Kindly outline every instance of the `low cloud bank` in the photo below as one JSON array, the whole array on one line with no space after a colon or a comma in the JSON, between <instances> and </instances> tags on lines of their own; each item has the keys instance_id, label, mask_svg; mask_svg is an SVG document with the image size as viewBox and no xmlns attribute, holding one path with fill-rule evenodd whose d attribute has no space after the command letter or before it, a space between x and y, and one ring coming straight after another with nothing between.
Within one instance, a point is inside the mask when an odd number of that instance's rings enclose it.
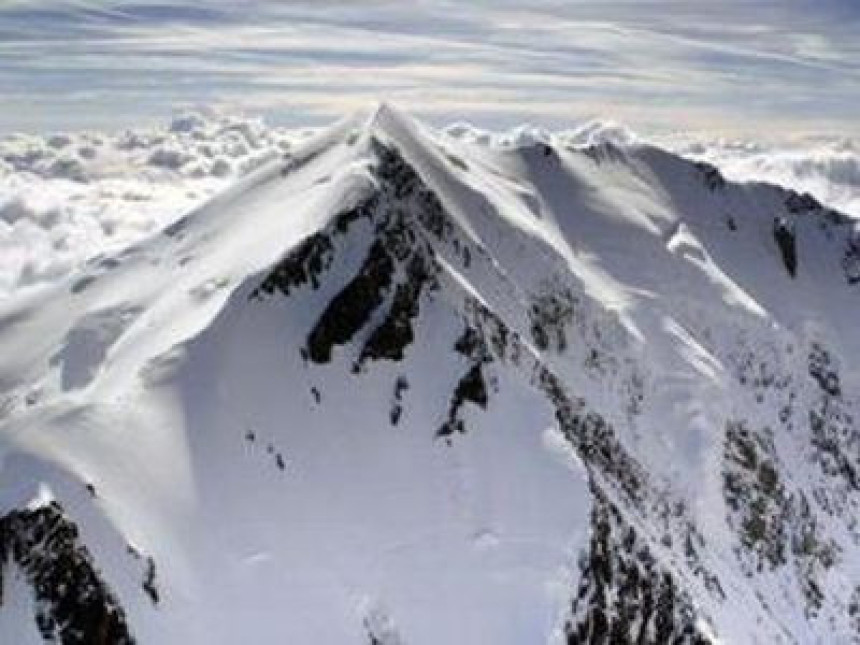
<instances>
[{"instance_id":1,"label":"low cloud bank","mask_svg":"<svg viewBox=\"0 0 860 645\"><path fill-rule=\"evenodd\" d=\"M0 297L65 276L93 256L121 248L168 224L240 176L286 150L305 133L266 127L260 120L192 112L179 115L164 128L107 133L52 134L47 136L13 135L0 139Z\"/></svg>"}]
</instances>

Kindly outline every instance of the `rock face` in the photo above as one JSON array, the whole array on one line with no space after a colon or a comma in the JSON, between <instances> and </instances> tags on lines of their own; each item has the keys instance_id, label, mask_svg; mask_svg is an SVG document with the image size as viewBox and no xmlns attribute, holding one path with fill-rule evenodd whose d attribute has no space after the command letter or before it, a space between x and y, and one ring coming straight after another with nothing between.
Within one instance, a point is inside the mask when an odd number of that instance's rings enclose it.
<instances>
[{"instance_id":1,"label":"rock face","mask_svg":"<svg viewBox=\"0 0 860 645\"><path fill-rule=\"evenodd\" d=\"M125 614L111 591L102 579L86 546L82 545L77 526L64 516L62 507L54 502L32 510L16 510L0 518L0 581L12 566L20 570L33 592L36 610L35 620L41 635L48 642L55 642L67 645L87 645L130 644L135 642L131 635Z\"/></svg>"},{"instance_id":2,"label":"rock face","mask_svg":"<svg viewBox=\"0 0 860 645\"><path fill-rule=\"evenodd\" d=\"M283 295L289 295L289 289L310 281L311 287L318 288L318 277L325 269L324 255L332 251L332 236L346 236L352 223L361 218L369 220L376 237L357 273L328 304L307 338L307 357L316 364L329 362L333 347L348 343L368 322L373 313L389 299L388 312L364 344L359 361L383 359L398 360L403 359L404 349L415 339L411 321L419 314L419 302L425 289L435 289L434 278L439 271L431 240L443 240L451 224L444 219L438 197L420 181L415 173L396 152L374 140L372 144L380 161L373 171L380 189L359 206L338 216L326 232L315 234L280 262L253 293L254 297L272 293L276 286Z\"/></svg>"},{"instance_id":3,"label":"rock face","mask_svg":"<svg viewBox=\"0 0 860 645\"><path fill-rule=\"evenodd\" d=\"M3 569L0 641L8 621L35 620L42 638L64 643L369 642L747 643L860 642L860 590L853 575L860 563L860 430L857 426L858 299L851 272L854 224L808 198L767 186L731 184L716 170L643 145L470 147L440 136L386 108L366 120L348 120L117 260L109 273L71 282L53 299L0 312L0 351L11 358L0 369L0 446L12 465L0 469L0 547ZM47 484L58 501L36 504L15 492ZM142 547L123 559L104 543L105 532ZM64 380L78 354L85 354L86 380Z\"/></svg>"},{"instance_id":4,"label":"rock face","mask_svg":"<svg viewBox=\"0 0 860 645\"><path fill-rule=\"evenodd\" d=\"M567 642L571 644L589 643L606 644L670 643L704 645L711 640L699 631L689 597L679 588L671 573L663 570L646 545L641 543L634 528L624 524L621 514L597 489L595 495L596 503L592 516L590 548L583 561L579 586L572 608L572 619L566 626Z\"/></svg>"},{"instance_id":5,"label":"rock face","mask_svg":"<svg viewBox=\"0 0 860 645\"><path fill-rule=\"evenodd\" d=\"M795 235L791 225L782 219L777 219L774 224L774 238L778 246L788 274L793 278L797 275L797 256Z\"/></svg>"}]
</instances>

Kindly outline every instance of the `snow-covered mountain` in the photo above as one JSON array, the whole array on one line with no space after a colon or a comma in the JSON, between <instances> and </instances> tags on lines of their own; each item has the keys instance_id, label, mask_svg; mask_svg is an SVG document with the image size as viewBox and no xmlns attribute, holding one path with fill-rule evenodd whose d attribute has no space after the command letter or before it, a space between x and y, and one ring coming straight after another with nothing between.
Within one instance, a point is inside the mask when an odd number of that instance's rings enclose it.
<instances>
[{"instance_id":1,"label":"snow-covered mountain","mask_svg":"<svg viewBox=\"0 0 860 645\"><path fill-rule=\"evenodd\" d=\"M0 641L83 643L860 643L860 364L860 233L855 222L809 197L762 183L728 183L716 169L643 144L554 145L524 137L508 146L486 146L438 133L385 106L321 132L158 234L117 254L94 259L84 272L48 289L0 304L0 551L2 563Z\"/></svg>"}]
</instances>

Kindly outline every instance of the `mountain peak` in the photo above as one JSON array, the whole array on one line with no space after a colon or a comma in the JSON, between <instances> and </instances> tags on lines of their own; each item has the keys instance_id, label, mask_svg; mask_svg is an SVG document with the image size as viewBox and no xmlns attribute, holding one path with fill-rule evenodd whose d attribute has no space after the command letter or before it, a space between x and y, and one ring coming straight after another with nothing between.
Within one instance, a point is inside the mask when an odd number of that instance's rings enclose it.
<instances>
[{"instance_id":1,"label":"mountain peak","mask_svg":"<svg viewBox=\"0 0 860 645\"><path fill-rule=\"evenodd\" d=\"M855 632L860 593L846 572L858 568L858 382L857 244L852 222L813 201L771 186L727 182L719 172L647 146L564 146L551 139L527 146L466 145L438 134L384 103L321 133L145 242L97 262L53 291L7 308L0 317L0 486L3 593L0 633L93 641L107 628L118 642L347 642L706 642L848 641ZM57 562L75 577L74 598L68 599Z\"/></svg>"},{"instance_id":2,"label":"mountain peak","mask_svg":"<svg viewBox=\"0 0 860 645\"><path fill-rule=\"evenodd\" d=\"M397 108L392 103L383 100L377 103L371 108L368 129L383 132L390 126L401 127L405 124L411 122L411 117Z\"/></svg>"}]
</instances>

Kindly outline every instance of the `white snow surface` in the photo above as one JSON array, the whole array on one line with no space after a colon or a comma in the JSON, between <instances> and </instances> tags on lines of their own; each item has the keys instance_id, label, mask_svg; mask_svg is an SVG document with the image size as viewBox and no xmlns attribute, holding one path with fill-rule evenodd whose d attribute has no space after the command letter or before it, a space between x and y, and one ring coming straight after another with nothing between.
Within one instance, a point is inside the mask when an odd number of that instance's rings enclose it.
<instances>
[{"instance_id":1,"label":"white snow surface","mask_svg":"<svg viewBox=\"0 0 860 645\"><path fill-rule=\"evenodd\" d=\"M22 508L47 490L79 525L83 542L127 613L130 628L140 643L524 643L557 642L571 616L580 571L576 563L589 546L594 482L603 488L666 569L681 581L706 631L723 643L852 642L847 605L860 574L860 556L851 517L860 500L814 462L806 418L821 394L806 365L811 346L825 346L839 369L841 407L850 415L858 405L860 288L846 278L844 254L851 228L810 213L793 221L799 268L790 276L773 236L774 217L784 217L786 191L753 181L710 190L694 164L614 128L591 127L564 136L525 128L499 138L462 125L440 133L384 105L308 137L198 119L192 115L176 120L166 134L7 140L2 148L7 170L0 239L17 259L2 255L5 298L0 311L0 509ZM321 313L358 268L375 233L364 221L351 227L318 285L257 302L251 294L280 258L375 188L373 138L395 147L440 201L467 245L480 250L465 267L439 246L440 287L423 301L403 361L380 360L352 373L365 330L321 366L303 359L300 350ZM828 515L810 498L822 541L835 544L836 566L744 568L749 559L724 498L725 427L734 420L769 431L785 491L826 490L836 510ZM542 364L612 426L622 446L650 476L648 489L676 502L706 540L700 564L718 577L725 597L717 599L671 539L672 532L624 497L611 474L587 465L559 429L555 411L533 382ZM467 360L452 349L476 299L522 338L522 367L494 359L487 409L465 405L466 432L445 440L435 435ZM0 640L28 633L33 620L26 586L13 572L0 607ZM556 326L566 341L542 344L532 330L533 305L547 294L566 294L572 307ZM138 566L125 555L126 544L156 561L161 599L155 606L141 593ZM789 379L795 427L777 425L785 403L769 382ZM393 386L399 376L408 380L400 424L389 422ZM798 577L812 574L826 599L812 612Z\"/></svg>"}]
</instances>

